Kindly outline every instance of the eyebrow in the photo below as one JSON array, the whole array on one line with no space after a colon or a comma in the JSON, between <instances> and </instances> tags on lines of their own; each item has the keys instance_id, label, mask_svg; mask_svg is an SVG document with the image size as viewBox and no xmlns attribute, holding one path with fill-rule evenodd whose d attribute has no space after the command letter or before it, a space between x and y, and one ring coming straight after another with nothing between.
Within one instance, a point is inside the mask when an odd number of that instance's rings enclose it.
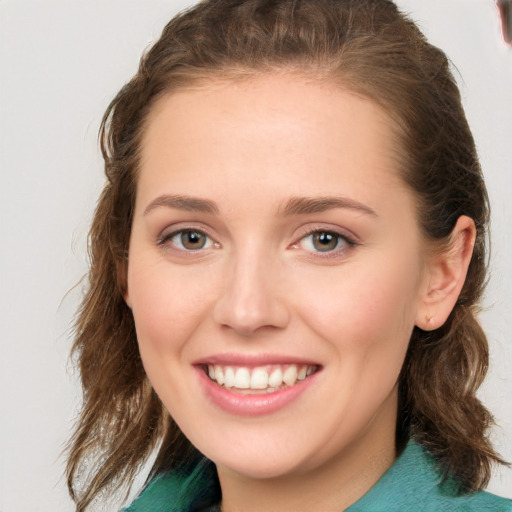
<instances>
[{"instance_id":1,"label":"eyebrow","mask_svg":"<svg viewBox=\"0 0 512 512\"><path fill-rule=\"evenodd\" d=\"M372 216L377 216L376 212L369 207L357 201L343 197L327 196L329 197L295 197L288 200L282 210L283 216L302 215L322 212L336 208L353 209ZM182 195L161 195L155 199L144 209L144 216L155 209L161 207L165 207L188 211L198 212L212 214L219 214L219 209L216 203L210 200Z\"/></svg>"},{"instance_id":2,"label":"eyebrow","mask_svg":"<svg viewBox=\"0 0 512 512\"><path fill-rule=\"evenodd\" d=\"M357 201L345 197L329 196L327 197L295 197L290 199L283 208L283 213L285 216L309 214L323 212L328 210L337 208L352 209L373 216L377 216L377 213L371 208Z\"/></svg>"},{"instance_id":3,"label":"eyebrow","mask_svg":"<svg viewBox=\"0 0 512 512\"><path fill-rule=\"evenodd\" d=\"M188 211L215 214L219 213L219 209L216 203L210 200L204 199L181 195L162 195L151 201L144 211L144 216L159 207L165 207Z\"/></svg>"}]
</instances>

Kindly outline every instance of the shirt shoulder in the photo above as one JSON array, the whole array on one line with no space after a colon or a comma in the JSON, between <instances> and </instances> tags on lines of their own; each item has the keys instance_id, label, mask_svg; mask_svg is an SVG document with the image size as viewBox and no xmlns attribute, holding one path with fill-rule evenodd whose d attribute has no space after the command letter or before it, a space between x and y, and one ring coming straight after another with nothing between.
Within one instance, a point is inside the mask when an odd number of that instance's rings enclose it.
<instances>
[{"instance_id":1,"label":"shirt shoulder","mask_svg":"<svg viewBox=\"0 0 512 512\"><path fill-rule=\"evenodd\" d=\"M449 480L444 482L441 474L434 459L417 443L411 441L402 454L393 465L381 478L373 488L359 500L347 509L345 512L512 512L512 500L500 497L484 491L480 491L475 493L458 495L453 481Z\"/></svg>"},{"instance_id":2,"label":"shirt shoulder","mask_svg":"<svg viewBox=\"0 0 512 512\"><path fill-rule=\"evenodd\" d=\"M453 481L442 482L442 477L433 458L417 443L411 441L398 459L373 487L359 500L348 508L344 512L512 512L512 500L483 491L458 496L454 491ZM132 504L121 512L183 512L214 511L221 498L221 493L215 465L204 457L198 462L155 477Z\"/></svg>"},{"instance_id":3,"label":"shirt shoulder","mask_svg":"<svg viewBox=\"0 0 512 512\"><path fill-rule=\"evenodd\" d=\"M220 500L220 488L214 464L204 457L196 464L190 467L182 467L168 473L163 473L153 478L132 504L125 508L120 512L189 512L206 509Z\"/></svg>"}]
</instances>

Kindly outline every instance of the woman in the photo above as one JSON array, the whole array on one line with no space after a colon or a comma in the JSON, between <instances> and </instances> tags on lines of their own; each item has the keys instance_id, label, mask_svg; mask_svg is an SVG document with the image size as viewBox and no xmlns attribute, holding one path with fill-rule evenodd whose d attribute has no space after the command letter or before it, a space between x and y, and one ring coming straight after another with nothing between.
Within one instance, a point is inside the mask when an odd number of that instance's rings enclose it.
<instances>
[{"instance_id":1,"label":"woman","mask_svg":"<svg viewBox=\"0 0 512 512\"><path fill-rule=\"evenodd\" d=\"M158 450L148 485L127 511L160 510L364 510L512 510L511 501L481 491L489 479L491 462L502 462L485 436L492 418L475 396L487 368L487 340L474 316L485 280L488 201L474 145L445 55L427 42L417 28L388 0L214 0L204 2L173 19L141 62L137 75L122 89L105 114L101 136L108 180L92 225L90 287L79 316L74 349L79 358L86 402L70 453L68 472L71 492L81 511L102 491L131 481L143 461ZM91 476L79 491L76 484L92 456Z\"/></svg>"}]
</instances>

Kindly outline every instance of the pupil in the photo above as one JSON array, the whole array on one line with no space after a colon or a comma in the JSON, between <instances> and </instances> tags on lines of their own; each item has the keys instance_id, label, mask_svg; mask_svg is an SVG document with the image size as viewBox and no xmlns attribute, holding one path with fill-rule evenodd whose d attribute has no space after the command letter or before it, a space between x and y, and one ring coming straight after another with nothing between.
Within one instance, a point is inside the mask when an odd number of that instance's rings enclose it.
<instances>
[{"instance_id":1,"label":"pupil","mask_svg":"<svg viewBox=\"0 0 512 512\"><path fill-rule=\"evenodd\" d=\"M187 249L199 249L203 248L206 242L206 239L204 235L200 233L192 231L186 231L181 235L181 239L183 246Z\"/></svg>"},{"instance_id":2,"label":"pupil","mask_svg":"<svg viewBox=\"0 0 512 512\"><path fill-rule=\"evenodd\" d=\"M331 233L323 232L322 233L318 233L314 235L313 242L314 245L317 250L324 252L335 249L338 243L337 236Z\"/></svg>"}]
</instances>

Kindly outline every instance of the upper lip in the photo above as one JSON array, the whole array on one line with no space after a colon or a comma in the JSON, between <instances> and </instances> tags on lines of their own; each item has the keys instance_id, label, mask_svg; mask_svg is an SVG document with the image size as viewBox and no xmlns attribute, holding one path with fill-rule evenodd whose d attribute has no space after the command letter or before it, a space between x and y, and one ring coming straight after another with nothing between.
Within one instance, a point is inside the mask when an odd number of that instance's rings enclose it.
<instances>
[{"instance_id":1,"label":"upper lip","mask_svg":"<svg viewBox=\"0 0 512 512\"><path fill-rule=\"evenodd\" d=\"M199 358L192 363L194 365L202 365L213 364L229 366L240 366L253 367L269 365L289 364L312 365L321 366L312 359L295 356L280 354L254 354L232 353L219 353Z\"/></svg>"}]
</instances>

